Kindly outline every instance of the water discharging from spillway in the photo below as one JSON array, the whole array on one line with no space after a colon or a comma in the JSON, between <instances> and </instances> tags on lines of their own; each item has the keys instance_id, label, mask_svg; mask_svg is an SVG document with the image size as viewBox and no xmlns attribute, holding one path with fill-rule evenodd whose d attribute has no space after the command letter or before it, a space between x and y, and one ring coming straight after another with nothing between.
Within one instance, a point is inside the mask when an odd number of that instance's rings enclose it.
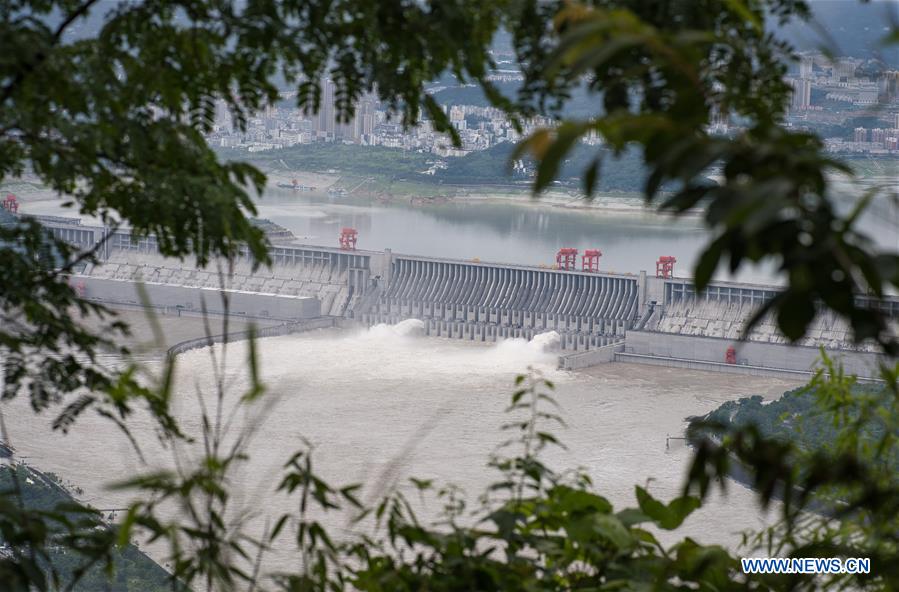
<instances>
[{"instance_id":1,"label":"water discharging from spillway","mask_svg":"<svg viewBox=\"0 0 899 592\"><path fill-rule=\"evenodd\" d=\"M556 469L583 467L593 478L598 490L620 507L634 505L633 486L651 479L650 490L665 500L678 494L689 453L683 446L666 450L665 435L681 433L685 416L706 413L725 400L756 394L775 396L795 385L784 380L619 364L605 365L580 374L557 370L553 346L558 336L548 332L531 340L507 340L493 345L421 336L421 321L411 320L399 324L345 332L325 331L259 340L257 347L267 391L259 411L240 416L237 427L258 427L249 451L251 458L237 477L238 503L262 520L293 509L296 503L274 493L281 467L306 438L315 444L315 460L322 475L338 484L358 482L385 484L406 483L411 476L461 485L472 502L496 476L484 468L489 455L506 436L500 433L515 376L531 367L552 380L568 427L554 430L569 449L550 452L546 460ZM99 507L122 507L129 495L107 490L104 486L145 469L119 432L99 419L85 417L69 436L46 436L49 416L35 417L21 399L6 410L14 444L40 468L57 472L85 489L85 498ZM704 541L736 545L741 529L760 526L761 517L751 493L733 483L726 497L718 496L686 523L685 533ZM213 377L208 350L195 350L179 356L177 413L187 434L199 434L199 392L211 406ZM236 397L246 385L246 344L229 344L227 382ZM159 449L149 421L133 421L135 433L154 464L169 464L172 453Z\"/></svg>"}]
</instances>

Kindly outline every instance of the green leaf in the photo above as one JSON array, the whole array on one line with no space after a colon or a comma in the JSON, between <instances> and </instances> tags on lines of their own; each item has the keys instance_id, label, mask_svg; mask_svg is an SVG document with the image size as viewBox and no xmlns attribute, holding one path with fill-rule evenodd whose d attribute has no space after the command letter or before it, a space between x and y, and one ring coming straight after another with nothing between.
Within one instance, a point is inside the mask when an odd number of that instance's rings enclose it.
<instances>
[{"instance_id":1,"label":"green leaf","mask_svg":"<svg viewBox=\"0 0 899 592\"><path fill-rule=\"evenodd\" d=\"M808 293L794 289L785 291L777 309L778 328L783 332L786 337L793 341L800 339L805 333L808 326L816 315L815 303Z\"/></svg>"},{"instance_id":2,"label":"green leaf","mask_svg":"<svg viewBox=\"0 0 899 592\"><path fill-rule=\"evenodd\" d=\"M565 122L555 130L555 137L548 145L540 156L535 153L535 157L539 159L536 178L534 184L534 191L539 192L547 188L556 177L564 157L569 153L572 147L592 126L592 122Z\"/></svg>"},{"instance_id":3,"label":"green leaf","mask_svg":"<svg viewBox=\"0 0 899 592\"><path fill-rule=\"evenodd\" d=\"M725 241L724 237L719 237L705 248L701 254L694 271L694 283L697 292L700 292L706 288L711 280L718 266L725 247Z\"/></svg>"},{"instance_id":4,"label":"green leaf","mask_svg":"<svg viewBox=\"0 0 899 592\"><path fill-rule=\"evenodd\" d=\"M627 527L631 527L643 523L648 522L653 520L648 515L641 511L633 508L629 508L619 511L616 515L621 522Z\"/></svg>"},{"instance_id":5,"label":"green leaf","mask_svg":"<svg viewBox=\"0 0 899 592\"><path fill-rule=\"evenodd\" d=\"M602 157L596 157L587 168L584 179L584 191L588 199L592 199L596 183L602 162Z\"/></svg>"},{"instance_id":6,"label":"green leaf","mask_svg":"<svg viewBox=\"0 0 899 592\"><path fill-rule=\"evenodd\" d=\"M741 0L725 0L725 2L729 8L747 22L750 23L755 30L761 32L763 28L763 24L762 17L757 14L752 10Z\"/></svg>"},{"instance_id":7,"label":"green leaf","mask_svg":"<svg viewBox=\"0 0 899 592\"><path fill-rule=\"evenodd\" d=\"M635 544L635 539L628 530L617 517L607 514L597 514L592 516L590 523L593 531L611 543L620 550L625 551L630 550Z\"/></svg>"},{"instance_id":8,"label":"green leaf","mask_svg":"<svg viewBox=\"0 0 899 592\"><path fill-rule=\"evenodd\" d=\"M636 491L637 500L641 511L648 516L660 527L667 530L676 529L693 511L701 506L701 502L699 498L692 496L683 496L676 498L666 505L652 497L644 488L637 486Z\"/></svg>"}]
</instances>

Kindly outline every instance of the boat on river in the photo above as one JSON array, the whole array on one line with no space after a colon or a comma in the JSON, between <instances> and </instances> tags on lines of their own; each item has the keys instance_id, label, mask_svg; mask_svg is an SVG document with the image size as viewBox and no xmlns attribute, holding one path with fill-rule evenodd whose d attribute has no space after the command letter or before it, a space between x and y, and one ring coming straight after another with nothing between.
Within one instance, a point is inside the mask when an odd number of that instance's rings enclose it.
<instances>
[{"instance_id":1,"label":"boat on river","mask_svg":"<svg viewBox=\"0 0 899 592\"><path fill-rule=\"evenodd\" d=\"M316 186L309 186L300 184L296 179L293 179L291 183L278 183L275 187L286 189L291 189L298 192L311 192L316 190Z\"/></svg>"}]
</instances>

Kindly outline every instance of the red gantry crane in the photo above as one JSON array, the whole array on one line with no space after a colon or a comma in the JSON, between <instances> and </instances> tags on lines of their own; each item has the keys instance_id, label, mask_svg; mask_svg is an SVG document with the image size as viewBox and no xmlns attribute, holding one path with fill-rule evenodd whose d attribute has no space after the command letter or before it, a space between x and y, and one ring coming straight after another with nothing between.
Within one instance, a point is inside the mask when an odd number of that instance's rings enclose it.
<instances>
[{"instance_id":1,"label":"red gantry crane","mask_svg":"<svg viewBox=\"0 0 899 592\"><path fill-rule=\"evenodd\" d=\"M340 248L346 250L355 250L357 241L358 233L356 229L346 227L341 229L341 233L339 239Z\"/></svg>"},{"instance_id":2,"label":"red gantry crane","mask_svg":"<svg viewBox=\"0 0 899 592\"><path fill-rule=\"evenodd\" d=\"M6 197L2 203L2 207L7 211L13 214L17 213L19 205L15 196L10 193Z\"/></svg>"},{"instance_id":3,"label":"red gantry crane","mask_svg":"<svg viewBox=\"0 0 899 592\"><path fill-rule=\"evenodd\" d=\"M556 258L557 269L564 270L576 270L576 262L578 250L573 248L563 248L558 251Z\"/></svg>"},{"instance_id":4,"label":"red gantry crane","mask_svg":"<svg viewBox=\"0 0 899 592\"><path fill-rule=\"evenodd\" d=\"M674 269L674 265L676 262L676 258L672 256L661 256L658 260L656 266L656 277L663 278L669 278L673 277Z\"/></svg>"},{"instance_id":5,"label":"red gantry crane","mask_svg":"<svg viewBox=\"0 0 899 592\"><path fill-rule=\"evenodd\" d=\"M725 355L725 363L730 364L736 364L736 351L733 345L732 345L727 348Z\"/></svg>"},{"instance_id":6,"label":"red gantry crane","mask_svg":"<svg viewBox=\"0 0 899 592\"><path fill-rule=\"evenodd\" d=\"M587 249L582 256L582 270L589 272L599 272L599 260L603 253L598 249Z\"/></svg>"}]
</instances>

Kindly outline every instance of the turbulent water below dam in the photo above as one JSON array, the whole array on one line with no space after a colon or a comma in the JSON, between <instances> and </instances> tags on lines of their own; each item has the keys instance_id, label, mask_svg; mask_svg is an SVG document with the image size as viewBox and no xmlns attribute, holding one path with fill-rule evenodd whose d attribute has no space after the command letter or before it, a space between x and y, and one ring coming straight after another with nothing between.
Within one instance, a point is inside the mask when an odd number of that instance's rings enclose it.
<instances>
[{"instance_id":1,"label":"turbulent water below dam","mask_svg":"<svg viewBox=\"0 0 899 592\"><path fill-rule=\"evenodd\" d=\"M773 398L797 384L787 380L612 363L580 373L556 370L556 355L547 349L554 337L542 334L530 342L514 338L491 345L419 336L420 321L411 320L400 324L339 332L329 330L259 340L258 352L267 393L253 411L238 414L234 427L257 430L249 449L251 460L240 469L236 482L237 508L253 515L259 524L295 507L295 502L274 493L282 465L307 439L315 445L315 459L322 474L337 484L406 482L412 476L461 485L472 502L496 476L485 468L488 457L505 436L500 432L516 375L531 367L552 380L568 426L554 430L569 449L550 452L546 459L556 469L582 467L618 508L634 505L633 485L648 483L653 494L666 500L678 495L690 453L680 442L666 450L666 434L681 435L687 416L706 413L728 399L758 394ZM57 473L84 489L84 499L99 508L122 508L131 498L127 492L108 490L108 485L153 467L171 465L172 452L160 447L150 421L138 415L130 424L150 463L143 466L123 435L99 417L85 416L69 435L49 434L50 415L35 416L23 398L4 405L12 443L36 467ZM689 535L705 542L737 546L741 530L760 527L766 521L749 490L731 482L726 496L716 494L709 504L690 518L678 535ZM179 355L176 412L187 434L199 435L201 402L212 409L214 377L208 348ZM228 345L226 379L232 402L247 385L246 343ZM221 360L221 345L214 350Z\"/></svg>"}]
</instances>

